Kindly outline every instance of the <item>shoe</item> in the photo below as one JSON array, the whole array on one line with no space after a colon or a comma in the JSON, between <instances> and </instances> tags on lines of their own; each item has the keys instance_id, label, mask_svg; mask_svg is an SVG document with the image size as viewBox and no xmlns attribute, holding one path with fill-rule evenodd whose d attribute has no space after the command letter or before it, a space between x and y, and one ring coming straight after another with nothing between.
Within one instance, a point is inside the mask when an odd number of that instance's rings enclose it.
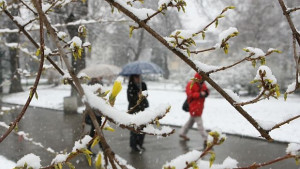
<instances>
[{"instance_id":1,"label":"shoe","mask_svg":"<svg viewBox=\"0 0 300 169\"><path fill-rule=\"evenodd\" d=\"M180 137L186 141L189 141L191 139L186 136L184 135L179 135L179 137Z\"/></svg>"},{"instance_id":2,"label":"shoe","mask_svg":"<svg viewBox=\"0 0 300 169\"><path fill-rule=\"evenodd\" d=\"M139 146L141 150L145 151L146 150L145 147L144 147L140 145L141 146Z\"/></svg>"},{"instance_id":3,"label":"shoe","mask_svg":"<svg viewBox=\"0 0 300 169\"><path fill-rule=\"evenodd\" d=\"M203 145L203 149L206 149L207 147L207 140L204 140Z\"/></svg>"},{"instance_id":4,"label":"shoe","mask_svg":"<svg viewBox=\"0 0 300 169\"><path fill-rule=\"evenodd\" d=\"M132 147L131 152L141 152L139 151L141 150L136 147Z\"/></svg>"}]
</instances>

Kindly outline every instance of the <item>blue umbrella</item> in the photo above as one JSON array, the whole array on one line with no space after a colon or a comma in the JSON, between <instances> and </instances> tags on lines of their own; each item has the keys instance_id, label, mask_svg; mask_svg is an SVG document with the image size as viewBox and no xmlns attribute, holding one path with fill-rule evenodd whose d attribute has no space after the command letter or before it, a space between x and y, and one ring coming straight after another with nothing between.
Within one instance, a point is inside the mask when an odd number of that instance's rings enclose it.
<instances>
[{"instance_id":1,"label":"blue umbrella","mask_svg":"<svg viewBox=\"0 0 300 169\"><path fill-rule=\"evenodd\" d=\"M136 74L138 75L145 74L163 74L163 70L157 65L151 62L139 61L135 61L130 63L129 63L124 66L120 74L120 75L124 76L128 76Z\"/></svg>"}]
</instances>

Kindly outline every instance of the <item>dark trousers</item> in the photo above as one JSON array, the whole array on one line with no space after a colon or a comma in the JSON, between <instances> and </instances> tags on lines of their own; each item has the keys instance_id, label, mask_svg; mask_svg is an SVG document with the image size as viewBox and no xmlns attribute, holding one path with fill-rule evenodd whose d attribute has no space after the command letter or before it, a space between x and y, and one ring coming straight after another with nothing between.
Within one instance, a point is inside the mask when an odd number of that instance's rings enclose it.
<instances>
[{"instance_id":1,"label":"dark trousers","mask_svg":"<svg viewBox=\"0 0 300 169\"><path fill-rule=\"evenodd\" d=\"M93 124L91 124L91 129L89 135L90 136L93 138L96 132L95 133L95 128ZM97 119L100 126L101 126L101 117L100 120ZM101 150L102 148L101 142L98 143L100 148ZM89 150L91 150L91 143L88 147Z\"/></svg>"},{"instance_id":2,"label":"dark trousers","mask_svg":"<svg viewBox=\"0 0 300 169\"><path fill-rule=\"evenodd\" d=\"M140 147L143 146L144 138L145 138L145 134L138 134L134 132L130 131L130 147L132 148L136 148L138 144Z\"/></svg>"}]
</instances>

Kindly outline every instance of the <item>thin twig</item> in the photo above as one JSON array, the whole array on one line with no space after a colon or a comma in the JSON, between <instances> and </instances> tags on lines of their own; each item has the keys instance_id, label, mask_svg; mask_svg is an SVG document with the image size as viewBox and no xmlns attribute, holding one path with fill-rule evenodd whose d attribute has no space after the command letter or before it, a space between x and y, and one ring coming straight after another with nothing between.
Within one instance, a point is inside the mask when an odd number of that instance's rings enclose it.
<instances>
[{"instance_id":1,"label":"thin twig","mask_svg":"<svg viewBox=\"0 0 300 169\"><path fill-rule=\"evenodd\" d=\"M36 16L38 16L38 14L30 7L22 0L19 1L29 10Z\"/></svg>"},{"instance_id":2,"label":"thin twig","mask_svg":"<svg viewBox=\"0 0 300 169\"><path fill-rule=\"evenodd\" d=\"M249 101L240 103L235 103L235 105L239 106L243 106L248 104L252 104L257 102L260 101L262 96L264 96L264 95L266 91L265 88L257 97Z\"/></svg>"},{"instance_id":3,"label":"thin twig","mask_svg":"<svg viewBox=\"0 0 300 169\"><path fill-rule=\"evenodd\" d=\"M285 121L276 125L273 127L271 127L273 128L268 131L270 131L275 130L273 129L279 128L283 125L284 125L296 119L300 118L300 115L299 115L297 116L296 116Z\"/></svg>"},{"instance_id":4,"label":"thin twig","mask_svg":"<svg viewBox=\"0 0 300 169\"><path fill-rule=\"evenodd\" d=\"M288 154L282 157L278 158L277 158L274 160L268 162L257 164L255 163L247 167L243 167L233 168L236 169L255 169L269 165L276 163L280 161L282 161L290 158L294 158L297 156Z\"/></svg>"},{"instance_id":5,"label":"thin twig","mask_svg":"<svg viewBox=\"0 0 300 169\"><path fill-rule=\"evenodd\" d=\"M212 47L207 49L196 51L192 51L189 53L197 54L209 51L216 50L216 47Z\"/></svg>"},{"instance_id":6,"label":"thin twig","mask_svg":"<svg viewBox=\"0 0 300 169\"><path fill-rule=\"evenodd\" d=\"M287 12L289 14L296 11L300 10L300 7L294 7L296 8L288 9Z\"/></svg>"},{"instance_id":7,"label":"thin twig","mask_svg":"<svg viewBox=\"0 0 300 169\"><path fill-rule=\"evenodd\" d=\"M252 53L247 57L246 57L243 59L242 59L239 61L231 65L227 66L225 66L221 68L214 70L212 70L206 73L209 74L214 73L228 69L237 65L247 60L249 60L249 58L255 54L253 53Z\"/></svg>"}]
</instances>

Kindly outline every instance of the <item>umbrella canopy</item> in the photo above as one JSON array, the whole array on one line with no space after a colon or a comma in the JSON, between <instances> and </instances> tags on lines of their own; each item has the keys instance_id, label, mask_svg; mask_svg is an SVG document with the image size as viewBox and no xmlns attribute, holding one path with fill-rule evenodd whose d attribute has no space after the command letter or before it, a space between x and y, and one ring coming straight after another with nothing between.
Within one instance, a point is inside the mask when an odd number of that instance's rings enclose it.
<instances>
[{"instance_id":1,"label":"umbrella canopy","mask_svg":"<svg viewBox=\"0 0 300 169\"><path fill-rule=\"evenodd\" d=\"M104 77L117 75L120 73L121 69L118 67L113 65L105 64L99 64L95 65L89 66L88 67L80 71L79 73L84 73L90 77L93 78L100 77Z\"/></svg>"},{"instance_id":2,"label":"umbrella canopy","mask_svg":"<svg viewBox=\"0 0 300 169\"><path fill-rule=\"evenodd\" d=\"M124 76L128 76L136 74L140 75L143 74L163 74L163 70L157 65L151 62L139 61L136 61L129 63L123 67L122 71L121 71L120 75Z\"/></svg>"}]
</instances>

